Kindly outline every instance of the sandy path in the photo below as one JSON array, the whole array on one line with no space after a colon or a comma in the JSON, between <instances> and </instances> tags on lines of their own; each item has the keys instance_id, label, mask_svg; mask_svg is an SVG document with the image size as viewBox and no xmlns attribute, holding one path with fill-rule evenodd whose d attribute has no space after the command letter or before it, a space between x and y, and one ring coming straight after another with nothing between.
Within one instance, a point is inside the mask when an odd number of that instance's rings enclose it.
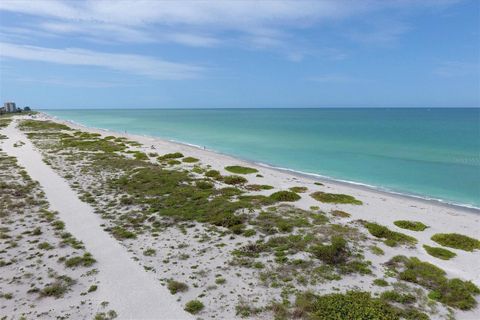
<instances>
[{"instance_id":1,"label":"sandy path","mask_svg":"<svg viewBox=\"0 0 480 320\"><path fill-rule=\"evenodd\" d=\"M110 302L109 309L114 309L121 319L193 319L193 317L186 313L170 293L156 281L153 275L146 272L129 257L125 249L113 238L100 227L102 220L94 212L92 207L81 201L65 180L59 176L56 172L42 161L42 157L40 153L20 130L15 127L17 122L13 121L2 133L8 136L8 140L3 143L3 149L8 155L17 157L19 164L25 168L29 175L40 183L53 210L59 211L59 218L65 222L67 231L71 233L78 239L84 242L86 249L91 252L97 261L96 267L99 271L98 278L100 282L98 292L105 300ZM23 141L25 145L17 148L12 145L19 141Z\"/></svg>"}]
</instances>

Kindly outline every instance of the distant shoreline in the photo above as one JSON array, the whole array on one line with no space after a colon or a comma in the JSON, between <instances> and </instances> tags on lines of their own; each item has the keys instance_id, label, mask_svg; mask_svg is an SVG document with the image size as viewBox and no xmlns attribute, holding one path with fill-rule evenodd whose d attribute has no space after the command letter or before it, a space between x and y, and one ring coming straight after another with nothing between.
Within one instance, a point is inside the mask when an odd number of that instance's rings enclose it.
<instances>
[{"instance_id":1,"label":"distant shoreline","mask_svg":"<svg viewBox=\"0 0 480 320\"><path fill-rule=\"evenodd\" d=\"M385 195L402 199L413 200L428 204L435 204L443 207L462 210L476 214L480 214L480 208L468 204L454 203L446 200L434 198L429 198L425 196L394 191L395 190L386 190L380 187L368 185L362 183L337 179L313 173L302 172L292 169L279 167L277 166L252 160L210 149L205 149L199 145L193 144L187 142L164 138L156 136L128 133L102 128L92 127L70 120L51 115L43 111L39 111L39 113L55 121L81 127L86 129L112 133L112 134L130 137L140 137L164 141L186 147L193 148L215 154L229 157L240 160L249 164L285 173L297 177L306 178L321 182L340 185L355 189L376 193L381 195Z\"/></svg>"}]
</instances>

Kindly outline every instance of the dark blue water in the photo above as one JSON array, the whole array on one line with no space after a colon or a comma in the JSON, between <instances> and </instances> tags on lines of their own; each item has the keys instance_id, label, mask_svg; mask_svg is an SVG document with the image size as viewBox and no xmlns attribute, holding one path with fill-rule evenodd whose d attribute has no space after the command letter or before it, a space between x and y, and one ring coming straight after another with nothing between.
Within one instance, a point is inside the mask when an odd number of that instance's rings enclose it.
<instances>
[{"instance_id":1,"label":"dark blue water","mask_svg":"<svg viewBox=\"0 0 480 320\"><path fill-rule=\"evenodd\" d=\"M455 203L480 207L480 109L400 109L356 108L348 109L326 108L322 109L215 109L201 110L197 109L47 110L49 114L89 126L132 133L149 135L198 145L247 159L291 169L374 186L389 190L443 200Z\"/></svg>"}]
</instances>

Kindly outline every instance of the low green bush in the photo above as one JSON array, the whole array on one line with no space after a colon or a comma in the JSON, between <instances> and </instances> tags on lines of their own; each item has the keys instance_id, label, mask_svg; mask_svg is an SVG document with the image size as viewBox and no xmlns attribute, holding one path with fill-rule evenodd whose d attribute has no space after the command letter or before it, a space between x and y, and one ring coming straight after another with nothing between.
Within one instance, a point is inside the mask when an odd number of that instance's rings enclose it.
<instances>
[{"instance_id":1,"label":"low green bush","mask_svg":"<svg viewBox=\"0 0 480 320\"><path fill-rule=\"evenodd\" d=\"M82 256L78 256L70 258L65 261L65 266L71 268L78 266L81 266L88 267L94 264L96 261L90 253L84 253L84 255Z\"/></svg>"},{"instance_id":2,"label":"low green bush","mask_svg":"<svg viewBox=\"0 0 480 320\"><path fill-rule=\"evenodd\" d=\"M399 320L400 318L397 310L385 301L381 299L371 297L370 293L358 291L349 291L346 293L336 293L319 296L309 292L297 295L295 303L296 313L301 314L305 314L307 319L323 319L327 320L360 319L391 320Z\"/></svg>"},{"instance_id":3,"label":"low green bush","mask_svg":"<svg viewBox=\"0 0 480 320\"><path fill-rule=\"evenodd\" d=\"M185 163L195 163L199 161L199 159L192 157L185 157L185 158L181 160Z\"/></svg>"},{"instance_id":4,"label":"low green bush","mask_svg":"<svg viewBox=\"0 0 480 320\"><path fill-rule=\"evenodd\" d=\"M318 191L313 193L310 196L316 200L321 202L328 203L346 204L361 205L363 204L363 202L359 200L354 198L353 196L342 194L337 194L327 193Z\"/></svg>"},{"instance_id":5,"label":"low green bush","mask_svg":"<svg viewBox=\"0 0 480 320\"><path fill-rule=\"evenodd\" d=\"M410 304L415 302L417 298L413 295L408 293L401 293L391 290L393 291L387 291L383 292L380 296L380 298L387 301L400 303L403 304Z\"/></svg>"},{"instance_id":6,"label":"low green bush","mask_svg":"<svg viewBox=\"0 0 480 320\"><path fill-rule=\"evenodd\" d=\"M421 222L417 221L399 220L393 222L398 227L414 231L422 231L429 227L427 226Z\"/></svg>"},{"instance_id":7,"label":"low green bush","mask_svg":"<svg viewBox=\"0 0 480 320\"><path fill-rule=\"evenodd\" d=\"M344 211L338 210L333 210L331 213L332 215L337 217L346 218L351 217L351 214L348 213Z\"/></svg>"},{"instance_id":8,"label":"low green bush","mask_svg":"<svg viewBox=\"0 0 480 320\"><path fill-rule=\"evenodd\" d=\"M232 173L239 174L248 174L257 173L258 171L257 169L248 167L238 166L228 166L224 169Z\"/></svg>"},{"instance_id":9,"label":"low green bush","mask_svg":"<svg viewBox=\"0 0 480 320\"><path fill-rule=\"evenodd\" d=\"M115 226L117 227L112 228L111 233L112 231L113 236L118 239L134 239L136 238L136 234L132 232L127 230L120 226Z\"/></svg>"},{"instance_id":10,"label":"low green bush","mask_svg":"<svg viewBox=\"0 0 480 320\"><path fill-rule=\"evenodd\" d=\"M168 281L167 287L171 294L175 294L178 292L184 292L188 290L188 285L182 282L180 282L173 280L169 280L171 281Z\"/></svg>"},{"instance_id":11,"label":"low green bush","mask_svg":"<svg viewBox=\"0 0 480 320\"><path fill-rule=\"evenodd\" d=\"M250 191L254 191L269 190L273 189L275 187L268 185L251 184L246 186L245 185L245 190L246 189Z\"/></svg>"},{"instance_id":12,"label":"low green bush","mask_svg":"<svg viewBox=\"0 0 480 320\"><path fill-rule=\"evenodd\" d=\"M429 297L451 307L463 310L468 310L474 308L477 304L475 296L480 294L480 289L470 281L465 281L458 279L447 279L445 271L430 263L422 261L414 257L409 258L404 256L396 256L385 264L393 271L397 273L400 280L415 283L430 290Z\"/></svg>"},{"instance_id":13,"label":"low green bush","mask_svg":"<svg viewBox=\"0 0 480 320\"><path fill-rule=\"evenodd\" d=\"M417 243L416 239L410 236L397 232L392 231L386 227L372 222L364 222L364 225L371 234L376 237L385 239L385 244L392 246L396 246L399 244L403 244L412 245Z\"/></svg>"},{"instance_id":14,"label":"low green bush","mask_svg":"<svg viewBox=\"0 0 480 320\"><path fill-rule=\"evenodd\" d=\"M179 152L174 152L176 153L168 153L158 157L157 159L160 161L168 160L172 159L183 158L184 156L183 154Z\"/></svg>"},{"instance_id":15,"label":"low green bush","mask_svg":"<svg viewBox=\"0 0 480 320\"><path fill-rule=\"evenodd\" d=\"M232 176L225 176L223 180L224 183L231 185L235 185L247 183L249 181L245 178L240 176L234 175L230 175Z\"/></svg>"},{"instance_id":16,"label":"low green bush","mask_svg":"<svg viewBox=\"0 0 480 320\"><path fill-rule=\"evenodd\" d=\"M451 233L447 234L443 233L444 234L436 234L431 237L431 239L439 244L444 246L467 251L472 251L480 248L480 241L476 239L463 235L455 233Z\"/></svg>"},{"instance_id":17,"label":"low green bush","mask_svg":"<svg viewBox=\"0 0 480 320\"><path fill-rule=\"evenodd\" d=\"M326 263L332 265L336 265L345 263L350 254L347 244L346 240L338 236L334 236L331 240L331 245L318 244L310 247L310 251L317 259L321 260Z\"/></svg>"},{"instance_id":18,"label":"low green bush","mask_svg":"<svg viewBox=\"0 0 480 320\"><path fill-rule=\"evenodd\" d=\"M423 247L426 251L429 254L434 257L444 260L448 260L453 258L457 255L455 253L449 250L443 248L437 247L433 247L426 245L423 246Z\"/></svg>"},{"instance_id":19,"label":"low green bush","mask_svg":"<svg viewBox=\"0 0 480 320\"><path fill-rule=\"evenodd\" d=\"M290 191L279 191L270 195L270 198L276 201L288 202L292 202L300 200L301 198L297 193Z\"/></svg>"},{"instance_id":20,"label":"low green bush","mask_svg":"<svg viewBox=\"0 0 480 320\"><path fill-rule=\"evenodd\" d=\"M308 189L307 187L299 186L295 186L288 189L291 191L297 193L303 193L309 190Z\"/></svg>"},{"instance_id":21,"label":"low green bush","mask_svg":"<svg viewBox=\"0 0 480 320\"><path fill-rule=\"evenodd\" d=\"M221 175L219 171L217 170L208 170L205 174L206 177L217 178L221 177Z\"/></svg>"},{"instance_id":22,"label":"low green bush","mask_svg":"<svg viewBox=\"0 0 480 320\"><path fill-rule=\"evenodd\" d=\"M144 152L136 151L134 154L134 158L137 160L148 160L149 158Z\"/></svg>"},{"instance_id":23,"label":"low green bush","mask_svg":"<svg viewBox=\"0 0 480 320\"><path fill-rule=\"evenodd\" d=\"M204 305L201 301L197 300L192 300L188 302L187 302L185 306L184 310L192 314L196 314L200 312L203 308L204 310Z\"/></svg>"},{"instance_id":24,"label":"low green bush","mask_svg":"<svg viewBox=\"0 0 480 320\"><path fill-rule=\"evenodd\" d=\"M375 279L373 282L373 284L377 286L384 287L388 286L389 284L386 280L382 279Z\"/></svg>"}]
</instances>

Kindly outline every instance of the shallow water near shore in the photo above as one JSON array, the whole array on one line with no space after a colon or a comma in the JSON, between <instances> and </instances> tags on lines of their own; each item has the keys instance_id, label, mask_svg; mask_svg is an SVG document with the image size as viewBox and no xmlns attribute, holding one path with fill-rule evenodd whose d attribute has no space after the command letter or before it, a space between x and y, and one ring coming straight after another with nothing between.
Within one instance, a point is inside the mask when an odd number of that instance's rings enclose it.
<instances>
[{"instance_id":1,"label":"shallow water near shore","mask_svg":"<svg viewBox=\"0 0 480 320\"><path fill-rule=\"evenodd\" d=\"M441 109L371 108L323 108L319 109L108 109L43 110L48 114L88 126L135 134L154 136L197 145L242 158L284 168L377 187L382 189L419 196L472 207L480 207L480 109L446 108Z\"/></svg>"}]
</instances>

